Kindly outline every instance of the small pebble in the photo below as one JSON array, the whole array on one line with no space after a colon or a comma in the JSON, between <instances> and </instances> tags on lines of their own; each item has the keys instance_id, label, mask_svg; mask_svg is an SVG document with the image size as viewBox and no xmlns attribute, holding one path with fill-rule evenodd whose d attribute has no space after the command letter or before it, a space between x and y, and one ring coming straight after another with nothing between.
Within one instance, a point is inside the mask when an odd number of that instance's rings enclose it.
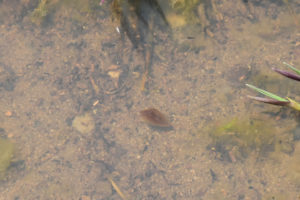
<instances>
[{"instance_id":1,"label":"small pebble","mask_svg":"<svg viewBox=\"0 0 300 200\"><path fill-rule=\"evenodd\" d=\"M10 111L6 111L5 114L5 116L10 117L12 116L12 112Z\"/></svg>"}]
</instances>

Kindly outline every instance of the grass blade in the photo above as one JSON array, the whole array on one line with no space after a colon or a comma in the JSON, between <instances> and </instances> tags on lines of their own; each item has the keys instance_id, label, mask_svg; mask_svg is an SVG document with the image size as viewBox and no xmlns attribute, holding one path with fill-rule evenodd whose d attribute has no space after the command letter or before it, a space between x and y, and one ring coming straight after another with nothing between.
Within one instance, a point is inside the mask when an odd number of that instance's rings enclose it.
<instances>
[{"instance_id":1,"label":"grass blade","mask_svg":"<svg viewBox=\"0 0 300 200\"><path fill-rule=\"evenodd\" d=\"M250 84L247 84L245 85L252 89L258 92L271 98L279 101L285 102L289 102L290 101L286 99L278 96L265 90L258 88Z\"/></svg>"},{"instance_id":2,"label":"grass blade","mask_svg":"<svg viewBox=\"0 0 300 200\"><path fill-rule=\"evenodd\" d=\"M274 68L272 68L272 70L282 75L294 80L299 81L300 81L300 75L287 71Z\"/></svg>"},{"instance_id":3,"label":"grass blade","mask_svg":"<svg viewBox=\"0 0 300 200\"><path fill-rule=\"evenodd\" d=\"M291 65L285 62L282 63L287 66L298 74L300 75L300 70L297 69Z\"/></svg>"},{"instance_id":4,"label":"grass blade","mask_svg":"<svg viewBox=\"0 0 300 200\"><path fill-rule=\"evenodd\" d=\"M279 106L286 106L290 104L289 100L288 102L284 101L280 101L273 99L272 99L261 97L250 96L248 95L247 97L254 100L265 103Z\"/></svg>"},{"instance_id":5,"label":"grass blade","mask_svg":"<svg viewBox=\"0 0 300 200\"><path fill-rule=\"evenodd\" d=\"M287 98L289 101L290 102L289 107L290 107L298 111L300 111L300 104L297 102L287 97Z\"/></svg>"}]
</instances>

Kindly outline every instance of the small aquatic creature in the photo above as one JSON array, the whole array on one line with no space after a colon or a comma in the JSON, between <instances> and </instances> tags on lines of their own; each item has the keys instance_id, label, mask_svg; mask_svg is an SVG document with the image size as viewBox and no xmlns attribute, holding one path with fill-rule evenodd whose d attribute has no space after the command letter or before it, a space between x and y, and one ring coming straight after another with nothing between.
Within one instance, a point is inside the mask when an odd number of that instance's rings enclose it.
<instances>
[{"instance_id":1,"label":"small aquatic creature","mask_svg":"<svg viewBox=\"0 0 300 200\"><path fill-rule=\"evenodd\" d=\"M162 113L158 110L154 108L150 108L148 109L147 109L140 111L141 116L144 121L148 124L152 126L161 127L172 127L172 126L169 121L167 117Z\"/></svg>"}]
</instances>

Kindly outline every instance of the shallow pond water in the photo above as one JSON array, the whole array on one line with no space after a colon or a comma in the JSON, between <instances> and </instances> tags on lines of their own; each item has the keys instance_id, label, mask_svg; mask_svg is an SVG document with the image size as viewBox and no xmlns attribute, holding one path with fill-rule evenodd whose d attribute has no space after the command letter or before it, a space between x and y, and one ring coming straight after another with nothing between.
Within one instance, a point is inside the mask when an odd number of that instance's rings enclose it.
<instances>
[{"instance_id":1,"label":"shallow pond water","mask_svg":"<svg viewBox=\"0 0 300 200\"><path fill-rule=\"evenodd\" d=\"M244 1L240 0L218 1L157 1L158 5L143 7L142 12L132 12L131 5L122 5L126 1L78 0L74 1L40 0L1 0L0 8L0 138L14 147L9 159L5 159L5 170L1 170L0 189L0 199L112 199L138 199L143 200L182 199L225 200L296 199L300 199L300 170L299 113L289 109L257 103L246 97L255 93L244 85L250 83L279 95L299 100L297 82L286 79L272 71L272 67L284 68L283 61L300 68L300 4L296 1ZM148 126L141 117L140 111L153 107L166 115L172 127L167 129ZM6 153L7 149L0 148L1 153Z\"/></svg>"}]
</instances>

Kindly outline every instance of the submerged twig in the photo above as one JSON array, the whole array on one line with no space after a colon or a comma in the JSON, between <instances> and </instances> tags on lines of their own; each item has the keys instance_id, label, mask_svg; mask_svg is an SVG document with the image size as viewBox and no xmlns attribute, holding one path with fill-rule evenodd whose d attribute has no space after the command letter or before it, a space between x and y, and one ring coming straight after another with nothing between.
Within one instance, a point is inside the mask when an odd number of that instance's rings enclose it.
<instances>
[{"instance_id":1,"label":"submerged twig","mask_svg":"<svg viewBox=\"0 0 300 200\"><path fill-rule=\"evenodd\" d=\"M107 177L107 178L110 182L112 186L114 189L122 199L123 200L127 200L127 199L124 194L121 190L113 180L113 179L108 176Z\"/></svg>"}]
</instances>

